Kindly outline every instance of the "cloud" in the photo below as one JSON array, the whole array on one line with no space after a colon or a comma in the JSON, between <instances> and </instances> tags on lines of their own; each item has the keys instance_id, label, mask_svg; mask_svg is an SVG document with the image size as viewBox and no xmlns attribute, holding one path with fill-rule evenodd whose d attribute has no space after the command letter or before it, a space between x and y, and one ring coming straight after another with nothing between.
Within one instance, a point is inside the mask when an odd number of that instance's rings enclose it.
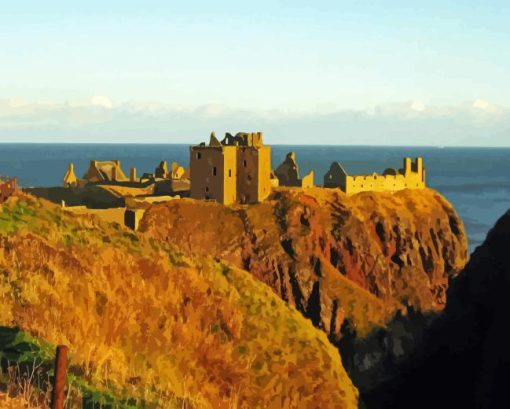
<instances>
[{"instance_id":1,"label":"cloud","mask_svg":"<svg viewBox=\"0 0 510 409\"><path fill-rule=\"evenodd\" d=\"M419 100L415 100L411 105L411 109L415 111L420 112L424 111L426 107L425 108L425 104L421 101Z\"/></svg>"},{"instance_id":2,"label":"cloud","mask_svg":"<svg viewBox=\"0 0 510 409\"><path fill-rule=\"evenodd\" d=\"M472 108L489 113L498 113L500 110L497 106L492 104L487 101L480 99L475 99L472 104Z\"/></svg>"},{"instance_id":3,"label":"cloud","mask_svg":"<svg viewBox=\"0 0 510 409\"><path fill-rule=\"evenodd\" d=\"M377 106L370 110L335 110L328 106L325 110L314 108L308 111L268 110L245 110L214 104L195 107L176 106L157 103L127 103L113 104L108 97L93 97L94 103L37 103L24 101L0 100L0 141L53 142L129 142L144 143L157 142L180 143L197 143L205 140L213 129L220 135L224 132L251 131L264 131L266 142L280 144L411 145L510 146L510 110L482 100L471 101L453 106L426 105L419 100Z\"/></svg>"},{"instance_id":4,"label":"cloud","mask_svg":"<svg viewBox=\"0 0 510 409\"><path fill-rule=\"evenodd\" d=\"M90 103L95 106L100 106L108 109L112 109L113 105L112 101L107 97L105 96L94 96L90 99Z\"/></svg>"}]
</instances>

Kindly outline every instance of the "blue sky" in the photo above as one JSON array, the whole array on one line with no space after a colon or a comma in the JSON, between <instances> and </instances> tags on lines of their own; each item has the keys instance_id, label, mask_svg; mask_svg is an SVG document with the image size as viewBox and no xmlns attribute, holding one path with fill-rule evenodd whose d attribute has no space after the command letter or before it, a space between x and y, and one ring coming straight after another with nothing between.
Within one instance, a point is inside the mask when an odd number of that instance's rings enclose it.
<instances>
[{"instance_id":1,"label":"blue sky","mask_svg":"<svg viewBox=\"0 0 510 409\"><path fill-rule=\"evenodd\" d=\"M244 2L224 1L207 2L139 1L20 1L2 5L0 12L0 141L49 141L180 142L195 138L202 139L214 127L219 133L252 127L264 130L271 143L288 141L326 143L406 144L406 132L413 134L411 144L510 146L510 6L507 2L443 1L414 2L394 1L326 1L306 2L297 0Z\"/></svg>"}]
</instances>

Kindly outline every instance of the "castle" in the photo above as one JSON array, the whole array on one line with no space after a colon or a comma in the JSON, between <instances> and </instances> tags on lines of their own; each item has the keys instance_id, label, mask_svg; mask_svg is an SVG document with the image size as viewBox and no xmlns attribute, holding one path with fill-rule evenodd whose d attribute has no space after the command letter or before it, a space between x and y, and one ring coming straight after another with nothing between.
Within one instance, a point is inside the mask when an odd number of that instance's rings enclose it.
<instances>
[{"instance_id":1,"label":"castle","mask_svg":"<svg viewBox=\"0 0 510 409\"><path fill-rule=\"evenodd\" d=\"M189 147L190 161L187 169L173 162L169 168L167 161L161 161L152 173L145 173L138 178L136 168L131 168L128 176L124 173L119 160L102 161L92 160L82 179L75 175L74 165L70 162L63 181L66 188L64 192L51 192L47 194L55 200L57 196L74 203L92 203L96 206L117 205L121 201L134 212L126 214L126 223L134 226L141 213L137 207L142 201L144 205L156 201L187 197L194 199L215 201L226 205L260 203L270 196L272 189L283 187L307 189L314 187L314 170L300 178L298 163L294 152L289 152L273 173L271 166L271 146L264 145L262 132L239 132L234 135L227 133L220 142L212 131L208 145L204 142ZM413 160L407 156L401 169L387 169L381 174L349 175L339 162L333 162L324 177L323 188L339 188L349 195L369 191L396 191L408 188L417 189L425 188L426 171L421 156ZM105 192L113 196L103 197Z\"/></svg>"},{"instance_id":2,"label":"castle","mask_svg":"<svg viewBox=\"0 0 510 409\"><path fill-rule=\"evenodd\" d=\"M11 179L9 178L4 180L0 179L0 203L2 203L17 190L17 181L16 177Z\"/></svg>"},{"instance_id":3,"label":"castle","mask_svg":"<svg viewBox=\"0 0 510 409\"><path fill-rule=\"evenodd\" d=\"M74 163L69 163L68 168L64 177L64 187L74 187L82 185L86 183L117 182L124 182L128 180L123 171L118 160L106 161L102 161L92 160L87 171L82 179L77 178L74 169ZM131 169L131 178L136 177L136 169Z\"/></svg>"},{"instance_id":4,"label":"castle","mask_svg":"<svg viewBox=\"0 0 510 409\"><path fill-rule=\"evenodd\" d=\"M347 194L353 194L366 191L396 191L408 188L420 189L425 188L426 170L423 166L423 159L419 156L413 163L411 158L405 157L402 169L387 168L382 175L375 173L368 175L348 175L342 166L337 162L333 162L329 170L324 176L324 187L332 188L337 187L344 191Z\"/></svg>"},{"instance_id":5,"label":"castle","mask_svg":"<svg viewBox=\"0 0 510 409\"><path fill-rule=\"evenodd\" d=\"M190 147L191 188L190 197L196 199L214 200L222 204L243 203L259 203L269 196L272 184L271 177L271 147L263 144L262 132L246 133L237 133L234 137L228 132L224 139L220 142L212 131L209 144L202 143L198 145Z\"/></svg>"}]
</instances>

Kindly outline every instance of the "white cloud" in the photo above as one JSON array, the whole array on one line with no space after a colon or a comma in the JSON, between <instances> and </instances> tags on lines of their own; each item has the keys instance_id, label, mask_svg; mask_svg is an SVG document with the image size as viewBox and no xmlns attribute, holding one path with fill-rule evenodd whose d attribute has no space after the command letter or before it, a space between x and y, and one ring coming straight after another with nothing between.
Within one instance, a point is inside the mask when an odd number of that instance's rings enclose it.
<instances>
[{"instance_id":1,"label":"white cloud","mask_svg":"<svg viewBox=\"0 0 510 409\"><path fill-rule=\"evenodd\" d=\"M219 136L224 132L251 131L264 131L268 143L358 144L387 145L487 145L510 146L510 110L481 100L450 106L426 105L419 101L380 105L370 111L352 110L318 110L314 107L308 111L275 110L257 111L243 110L215 104L191 107L153 103L130 103L113 104L109 98L97 96L87 103L66 102L54 104L25 101L0 100L0 143L15 140L21 141L52 142L69 141L90 142L169 142L190 143L204 141L214 128Z\"/></svg>"},{"instance_id":2,"label":"white cloud","mask_svg":"<svg viewBox=\"0 0 510 409\"><path fill-rule=\"evenodd\" d=\"M424 111L426 108L424 103L420 100L415 100L411 105L411 109L415 111L420 112Z\"/></svg>"},{"instance_id":3,"label":"white cloud","mask_svg":"<svg viewBox=\"0 0 510 409\"><path fill-rule=\"evenodd\" d=\"M108 97L104 96L93 96L90 101L91 104L95 106L100 106L108 109L112 109L113 108L113 104L111 100Z\"/></svg>"},{"instance_id":4,"label":"white cloud","mask_svg":"<svg viewBox=\"0 0 510 409\"><path fill-rule=\"evenodd\" d=\"M485 113L495 114L499 114L503 111L502 110L501 108L485 100L479 99L475 99L472 104L472 108L476 110L482 111Z\"/></svg>"}]
</instances>

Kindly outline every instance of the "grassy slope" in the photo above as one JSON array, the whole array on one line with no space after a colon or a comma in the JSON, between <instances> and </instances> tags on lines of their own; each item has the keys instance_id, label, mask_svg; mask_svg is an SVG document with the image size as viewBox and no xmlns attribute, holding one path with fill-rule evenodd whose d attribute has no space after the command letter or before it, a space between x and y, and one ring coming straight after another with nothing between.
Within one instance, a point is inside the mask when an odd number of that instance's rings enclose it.
<instances>
[{"instance_id":1,"label":"grassy slope","mask_svg":"<svg viewBox=\"0 0 510 409\"><path fill-rule=\"evenodd\" d=\"M138 402L154 403L160 407L186 407L272 407L327 408L356 407L357 392L346 375L337 352L328 342L325 336L247 272L202 258L186 258L161 242L141 239L127 230L102 222L95 217L71 215L46 202L23 196L12 198L2 206L0 216L0 326L17 326L53 344L63 343L70 346L73 371L95 387L113 392L117 396L132 397Z\"/></svg>"}]
</instances>

